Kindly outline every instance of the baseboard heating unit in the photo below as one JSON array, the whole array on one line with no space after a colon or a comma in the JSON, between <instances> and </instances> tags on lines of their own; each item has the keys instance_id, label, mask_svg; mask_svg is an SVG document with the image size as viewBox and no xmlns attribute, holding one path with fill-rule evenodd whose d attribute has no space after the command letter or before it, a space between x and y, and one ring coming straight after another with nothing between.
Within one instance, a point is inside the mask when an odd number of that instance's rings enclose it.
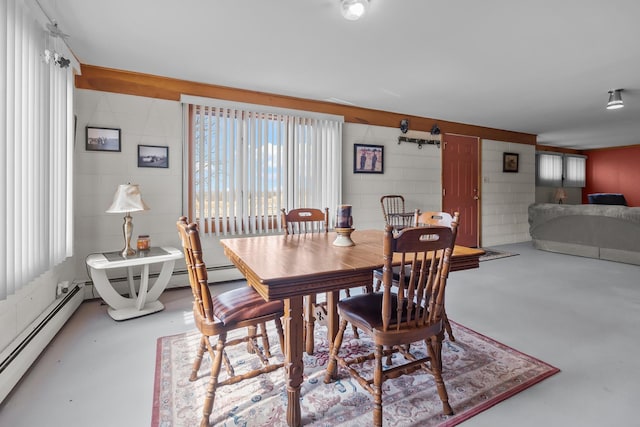
<instances>
[{"instance_id":1,"label":"baseboard heating unit","mask_svg":"<svg viewBox=\"0 0 640 427\"><path fill-rule=\"evenodd\" d=\"M73 283L62 297L55 300L42 315L41 315L0 354L0 402L2 402L62 327L84 300L84 289L83 284Z\"/></svg>"}]
</instances>

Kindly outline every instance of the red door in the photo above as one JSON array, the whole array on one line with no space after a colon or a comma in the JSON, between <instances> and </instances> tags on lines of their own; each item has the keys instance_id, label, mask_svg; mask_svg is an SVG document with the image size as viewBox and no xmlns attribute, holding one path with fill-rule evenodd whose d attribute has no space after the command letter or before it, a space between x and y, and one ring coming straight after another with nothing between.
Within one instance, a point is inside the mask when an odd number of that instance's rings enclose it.
<instances>
[{"instance_id":1,"label":"red door","mask_svg":"<svg viewBox=\"0 0 640 427\"><path fill-rule=\"evenodd\" d=\"M451 213L457 210L460 214L460 223L456 243L463 246L474 247L479 247L479 236L478 229L479 217L478 213L479 209L479 138L474 137L446 134L443 137L442 151L443 189L443 197L442 201L443 211Z\"/></svg>"}]
</instances>

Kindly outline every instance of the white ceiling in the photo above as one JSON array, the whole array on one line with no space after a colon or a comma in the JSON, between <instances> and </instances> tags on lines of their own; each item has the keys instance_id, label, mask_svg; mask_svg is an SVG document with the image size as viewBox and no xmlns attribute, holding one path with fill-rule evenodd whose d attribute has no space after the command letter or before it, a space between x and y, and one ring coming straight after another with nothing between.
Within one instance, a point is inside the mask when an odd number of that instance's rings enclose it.
<instances>
[{"instance_id":1,"label":"white ceiling","mask_svg":"<svg viewBox=\"0 0 640 427\"><path fill-rule=\"evenodd\" d=\"M640 144L640 0L540 0L524 2L509 0L372 0L367 14L359 22L342 19L337 0L38 0L49 17L57 22L61 30L69 34L68 44L81 63L303 98L351 103L356 106L528 133L537 134L539 144L578 149ZM623 88L624 109L605 110L608 90Z\"/></svg>"}]
</instances>

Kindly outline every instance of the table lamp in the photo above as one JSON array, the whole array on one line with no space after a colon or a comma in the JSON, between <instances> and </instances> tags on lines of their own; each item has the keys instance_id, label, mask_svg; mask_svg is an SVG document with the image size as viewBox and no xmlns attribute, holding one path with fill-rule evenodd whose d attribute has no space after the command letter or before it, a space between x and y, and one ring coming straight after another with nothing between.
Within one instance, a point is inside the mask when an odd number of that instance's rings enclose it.
<instances>
[{"instance_id":1,"label":"table lamp","mask_svg":"<svg viewBox=\"0 0 640 427\"><path fill-rule=\"evenodd\" d=\"M557 188L554 197L557 203L562 204L565 202L563 201L567 199L567 194L564 188Z\"/></svg>"},{"instance_id":2,"label":"table lamp","mask_svg":"<svg viewBox=\"0 0 640 427\"><path fill-rule=\"evenodd\" d=\"M106 211L106 213L127 213L124 217L123 232L125 242L125 246L121 254L124 258L136 254L135 250L131 248L131 240L133 228L132 218L130 212L142 211L149 210L149 208L142 199L138 184L122 184L118 186L111 205Z\"/></svg>"}]
</instances>

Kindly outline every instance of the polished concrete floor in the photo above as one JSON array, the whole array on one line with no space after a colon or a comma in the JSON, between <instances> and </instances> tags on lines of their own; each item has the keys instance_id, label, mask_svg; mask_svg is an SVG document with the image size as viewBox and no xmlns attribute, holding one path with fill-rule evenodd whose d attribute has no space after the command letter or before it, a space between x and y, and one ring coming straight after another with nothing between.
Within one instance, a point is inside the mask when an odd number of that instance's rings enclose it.
<instances>
[{"instance_id":1,"label":"polished concrete floor","mask_svg":"<svg viewBox=\"0 0 640 427\"><path fill-rule=\"evenodd\" d=\"M640 267L636 266L545 252L532 249L530 242L497 247L520 255L481 263L480 269L451 273L447 294L447 310L450 318L481 333L560 368L561 372L489 409L465 422L464 426L532 426L639 426L640 420L635 411L640 391ZM120 322L112 321L100 301L84 302L0 408L0 426L23 427L43 426L52 427L133 427L150 426L157 337L192 330L190 290L167 290L161 297L167 308L163 311L146 317ZM212 287L216 292L241 284L237 282Z\"/></svg>"}]
</instances>

